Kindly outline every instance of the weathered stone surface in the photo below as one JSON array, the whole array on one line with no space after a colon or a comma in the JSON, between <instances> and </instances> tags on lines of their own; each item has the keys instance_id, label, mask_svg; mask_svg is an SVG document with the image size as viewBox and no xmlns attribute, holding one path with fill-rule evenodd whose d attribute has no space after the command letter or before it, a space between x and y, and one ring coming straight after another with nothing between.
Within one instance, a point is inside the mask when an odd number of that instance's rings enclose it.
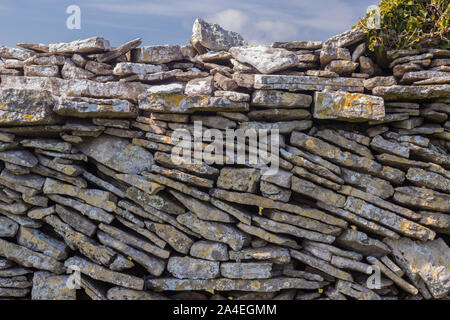
<instances>
[{"instance_id":1,"label":"weathered stone surface","mask_svg":"<svg viewBox=\"0 0 450 320\"><path fill-rule=\"evenodd\" d=\"M138 290L142 290L144 286L144 280L140 278L133 276L125 274L112 271L88 261L82 258L78 257L72 257L65 261L64 265L67 267L78 267L81 273L85 274L90 277L97 280L110 283L127 288Z\"/></svg>"},{"instance_id":2,"label":"weathered stone surface","mask_svg":"<svg viewBox=\"0 0 450 320\"><path fill-rule=\"evenodd\" d=\"M33 276L33 285L31 295L32 300L76 300L76 290L68 287L68 283L70 282L69 276L57 275L52 274L48 272L35 272Z\"/></svg>"},{"instance_id":3,"label":"weathered stone surface","mask_svg":"<svg viewBox=\"0 0 450 320\"><path fill-rule=\"evenodd\" d=\"M215 261L228 261L229 257L228 256L228 250L226 245L222 243L210 241L200 241L193 243L190 249L190 255L201 259Z\"/></svg>"},{"instance_id":4,"label":"weathered stone surface","mask_svg":"<svg viewBox=\"0 0 450 320\"><path fill-rule=\"evenodd\" d=\"M355 62L344 60L332 60L325 68L325 70L337 73L340 75L347 75L351 74L355 71L359 64Z\"/></svg>"},{"instance_id":5,"label":"weathered stone surface","mask_svg":"<svg viewBox=\"0 0 450 320\"><path fill-rule=\"evenodd\" d=\"M54 258L58 260L63 260L67 258L69 249L65 243L58 240L36 229L21 227L17 236L17 243L34 251L40 252L46 255Z\"/></svg>"},{"instance_id":6,"label":"weathered stone surface","mask_svg":"<svg viewBox=\"0 0 450 320\"><path fill-rule=\"evenodd\" d=\"M442 85L406 86L396 85L394 86L383 86L375 87L372 91L373 95L379 96L386 100L391 101L414 100L432 99L441 98L450 98L450 85Z\"/></svg>"},{"instance_id":7,"label":"weathered stone surface","mask_svg":"<svg viewBox=\"0 0 450 320\"><path fill-rule=\"evenodd\" d=\"M324 78L309 76L272 75L255 75L254 89L273 89L293 91L316 90L339 90L351 92L364 92L363 81L356 78Z\"/></svg>"},{"instance_id":8,"label":"weathered stone surface","mask_svg":"<svg viewBox=\"0 0 450 320\"><path fill-rule=\"evenodd\" d=\"M37 269L49 271L57 274L61 274L64 270L64 265L53 258L31 250L25 247L0 239L0 255L8 259L26 267L32 267Z\"/></svg>"},{"instance_id":9,"label":"weathered stone surface","mask_svg":"<svg viewBox=\"0 0 450 320\"><path fill-rule=\"evenodd\" d=\"M110 168L123 173L138 173L145 170L149 170L153 162L153 157L151 153L140 147L130 144L127 140L115 137L103 136L82 143L77 146L81 152Z\"/></svg>"},{"instance_id":10,"label":"weathered stone surface","mask_svg":"<svg viewBox=\"0 0 450 320\"><path fill-rule=\"evenodd\" d=\"M450 234L450 215L436 212L422 211L420 211L419 214L421 217L419 221L419 223L428 227L440 233L446 234Z\"/></svg>"},{"instance_id":11,"label":"weathered stone surface","mask_svg":"<svg viewBox=\"0 0 450 320\"><path fill-rule=\"evenodd\" d=\"M320 61L321 65L325 67L326 66L331 62L334 60L337 61L350 61L351 59L351 54L349 50L345 48L342 48L330 46L324 46L320 52Z\"/></svg>"},{"instance_id":12,"label":"weathered stone surface","mask_svg":"<svg viewBox=\"0 0 450 320\"><path fill-rule=\"evenodd\" d=\"M190 212L194 213L197 217L203 220L222 222L229 223L235 220L225 212L213 206L206 202L203 202L183 194L173 190L171 190L170 193L187 208Z\"/></svg>"},{"instance_id":13,"label":"weathered stone surface","mask_svg":"<svg viewBox=\"0 0 450 320\"><path fill-rule=\"evenodd\" d=\"M246 192L255 192L259 182L261 175L257 169L243 169L223 168L220 172L217 182L217 186L220 188Z\"/></svg>"},{"instance_id":14,"label":"weathered stone surface","mask_svg":"<svg viewBox=\"0 0 450 320\"><path fill-rule=\"evenodd\" d=\"M271 208L293 213L327 223L333 225L345 227L347 226L346 222L333 216L326 214L320 210L312 209L302 206L279 202L256 195L248 193L242 193L234 192L218 189L213 189L209 192L211 196L227 201L247 205L252 205L265 208Z\"/></svg>"},{"instance_id":15,"label":"weathered stone surface","mask_svg":"<svg viewBox=\"0 0 450 320\"><path fill-rule=\"evenodd\" d=\"M191 290L196 290L239 291L262 292L274 292L286 289L290 289L294 288L299 289L317 289L321 287L320 283L313 281L308 281L304 279L282 277L281 278L254 280L248 280L240 279L236 280L223 278L212 280L214 279L204 280L184 280L172 278L168 278L149 280L146 282L149 288L159 291L170 290L168 291Z\"/></svg>"},{"instance_id":16,"label":"weathered stone surface","mask_svg":"<svg viewBox=\"0 0 450 320\"><path fill-rule=\"evenodd\" d=\"M416 185L429 188L440 191L448 193L450 192L450 179L447 178L439 174L422 169L418 168L410 168L407 173L406 178L411 182Z\"/></svg>"},{"instance_id":17,"label":"weathered stone surface","mask_svg":"<svg viewBox=\"0 0 450 320\"><path fill-rule=\"evenodd\" d=\"M13 89L4 88L0 90L0 99L2 102L0 105L0 125L28 125L49 124L53 124L56 122L56 118L52 111L52 107L54 103L54 99L51 95L49 91L43 90L34 90L25 88Z\"/></svg>"},{"instance_id":18,"label":"weathered stone surface","mask_svg":"<svg viewBox=\"0 0 450 320\"><path fill-rule=\"evenodd\" d=\"M193 26L191 41L194 45L197 43L201 44L202 46L211 50L227 50L233 47L237 46L246 45L246 43L242 37L237 33L232 31L228 31L224 29L220 26L216 24L211 24L201 19L196 19Z\"/></svg>"},{"instance_id":19,"label":"weathered stone surface","mask_svg":"<svg viewBox=\"0 0 450 320\"><path fill-rule=\"evenodd\" d=\"M248 240L248 236L244 233L232 226L215 222L206 221L198 219L195 215L188 213L187 214L179 215L176 220L183 225L187 227L193 231L199 234L204 238L208 240L220 242L227 244L234 250L240 250L244 245L244 243Z\"/></svg>"},{"instance_id":20,"label":"weathered stone surface","mask_svg":"<svg viewBox=\"0 0 450 320\"><path fill-rule=\"evenodd\" d=\"M213 81L213 77L208 77L190 80L186 85L184 93L189 96L200 96L211 95L214 91Z\"/></svg>"},{"instance_id":21,"label":"weathered stone surface","mask_svg":"<svg viewBox=\"0 0 450 320\"><path fill-rule=\"evenodd\" d=\"M0 216L0 237L14 237L16 234L19 228L18 224L12 220L6 217L2 216Z\"/></svg>"},{"instance_id":22,"label":"weathered stone surface","mask_svg":"<svg viewBox=\"0 0 450 320\"><path fill-rule=\"evenodd\" d=\"M342 207L345 202L345 197L334 192L330 190L316 185L306 180L301 179L293 175L292 180L292 184L291 188L293 191L306 196L311 197L319 201L322 201L331 205L338 207Z\"/></svg>"},{"instance_id":23,"label":"weathered stone surface","mask_svg":"<svg viewBox=\"0 0 450 320\"><path fill-rule=\"evenodd\" d=\"M51 66L31 65L27 65L25 66L24 67L24 75L27 76L48 77L56 77L59 75L59 71L58 66Z\"/></svg>"},{"instance_id":24,"label":"weathered stone surface","mask_svg":"<svg viewBox=\"0 0 450 320\"><path fill-rule=\"evenodd\" d=\"M188 257L171 257L168 262L167 269L172 275L179 279L210 279L218 277L220 273L219 266L219 262L205 260Z\"/></svg>"},{"instance_id":25,"label":"weathered stone surface","mask_svg":"<svg viewBox=\"0 0 450 320\"><path fill-rule=\"evenodd\" d=\"M130 103L129 101L116 99L101 99L73 98L61 97L56 105L54 106L53 111L59 115L86 118L95 117L118 118L129 118L137 116L137 107Z\"/></svg>"},{"instance_id":26,"label":"weathered stone surface","mask_svg":"<svg viewBox=\"0 0 450 320\"><path fill-rule=\"evenodd\" d=\"M159 248L148 242L140 239L119 229L118 228L103 224L100 224L98 227L107 234L117 239L122 243L128 244L131 246L149 253L161 258L164 259L168 258L170 254L169 251ZM155 265L158 264L159 270L162 266L162 272L164 269L164 267L159 260L155 260Z\"/></svg>"},{"instance_id":27,"label":"weathered stone surface","mask_svg":"<svg viewBox=\"0 0 450 320\"><path fill-rule=\"evenodd\" d=\"M128 100L136 102L139 95L145 91L147 86L140 83L114 82L108 82L104 83L88 80L80 80L76 79L68 80L56 78L36 77L25 77L1 76L2 87L6 89L14 89L34 92L38 89L42 97L42 90L46 90L56 96L60 96L67 95L73 97L84 97Z\"/></svg>"},{"instance_id":28,"label":"weathered stone surface","mask_svg":"<svg viewBox=\"0 0 450 320\"><path fill-rule=\"evenodd\" d=\"M102 232L97 233L98 238L101 243L110 247L122 253L137 263L143 266L151 275L156 276L160 276L165 268L165 262L157 258L150 256L139 250L133 248L127 245L121 241L114 238Z\"/></svg>"},{"instance_id":29,"label":"weathered stone surface","mask_svg":"<svg viewBox=\"0 0 450 320\"><path fill-rule=\"evenodd\" d=\"M141 291L135 290L119 287L113 287L107 291L107 299L110 300L167 300L167 298L163 295L148 291Z\"/></svg>"},{"instance_id":30,"label":"weathered stone surface","mask_svg":"<svg viewBox=\"0 0 450 320\"><path fill-rule=\"evenodd\" d=\"M350 274L335 267L325 261L296 250L290 250L291 257L301 262L321 271L334 277L339 279L353 282L353 278Z\"/></svg>"},{"instance_id":31,"label":"weathered stone surface","mask_svg":"<svg viewBox=\"0 0 450 320\"><path fill-rule=\"evenodd\" d=\"M398 203L423 209L428 210L450 213L450 196L446 194L435 191L429 189L416 187L410 187L397 187L394 194L393 199Z\"/></svg>"},{"instance_id":32,"label":"weathered stone surface","mask_svg":"<svg viewBox=\"0 0 450 320\"><path fill-rule=\"evenodd\" d=\"M76 197L83 200L87 203L94 206L111 212L115 209L115 204L109 200L111 193L96 189L82 189L72 185L62 183L56 180L51 179L47 178L42 191L46 194L58 194Z\"/></svg>"},{"instance_id":33,"label":"weathered stone surface","mask_svg":"<svg viewBox=\"0 0 450 320\"><path fill-rule=\"evenodd\" d=\"M272 275L272 264L264 262L255 262L239 263L225 262L220 265L220 272L223 277L231 279L269 279Z\"/></svg>"},{"instance_id":34,"label":"weathered stone surface","mask_svg":"<svg viewBox=\"0 0 450 320\"><path fill-rule=\"evenodd\" d=\"M165 241L176 251L185 254L187 254L193 243L192 239L176 228L170 225L157 223L146 221L145 225L148 229L153 231L160 237ZM151 240L158 244L153 238L149 240ZM162 246L164 249L165 242Z\"/></svg>"},{"instance_id":35,"label":"weathered stone surface","mask_svg":"<svg viewBox=\"0 0 450 320\"><path fill-rule=\"evenodd\" d=\"M374 177L370 175L356 172L348 169L342 168L342 177L346 183L355 186L364 191L371 194L378 196L383 199L386 199L394 194L394 189L388 181Z\"/></svg>"},{"instance_id":36,"label":"weathered stone surface","mask_svg":"<svg viewBox=\"0 0 450 320\"><path fill-rule=\"evenodd\" d=\"M315 92L315 100L314 117L320 119L355 120L362 120L381 119L385 116L384 103L383 99L374 96L359 94L355 94L338 91L336 92Z\"/></svg>"},{"instance_id":37,"label":"weathered stone surface","mask_svg":"<svg viewBox=\"0 0 450 320\"><path fill-rule=\"evenodd\" d=\"M299 62L297 57L295 54L284 49L274 48L263 46L250 46L248 47L232 47L229 51L233 57L240 62L249 64L257 69L261 73L267 74L286 69L293 66Z\"/></svg>"},{"instance_id":38,"label":"weathered stone surface","mask_svg":"<svg viewBox=\"0 0 450 320\"><path fill-rule=\"evenodd\" d=\"M291 225L277 222L261 217L255 216L252 220L256 225L264 229L275 233L279 233L291 235L298 238L303 238L311 240L316 241L327 243L332 243L335 239L335 237L330 235L325 235L320 233L299 228L295 227Z\"/></svg>"},{"instance_id":39,"label":"weathered stone surface","mask_svg":"<svg viewBox=\"0 0 450 320\"><path fill-rule=\"evenodd\" d=\"M158 64L167 63L173 61L182 60L184 57L180 45L156 45L154 46L146 46L134 49L131 52L132 62L142 63Z\"/></svg>"},{"instance_id":40,"label":"weathered stone surface","mask_svg":"<svg viewBox=\"0 0 450 320\"><path fill-rule=\"evenodd\" d=\"M230 251L229 256L231 260L239 261L244 260L267 260L277 264L286 264L291 261L289 251L288 249L279 247L271 246L266 246L261 248L250 248L244 249L240 251Z\"/></svg>"},{"instance_id":41,"label":"weathered stone surface","mask_svg":"<svg viewBox=\"0 0 450 320\"><path fill-rule=\"evenodd\" d=\"M312 101L312 97L308 95L274 90L255 90L252 95L252 99L251 104L255 106L265 107L288 108L296 108L309 107Z\"/></svg>"},{"instance_id":42,"label":"weathered stone surface","mask_svg":"<svg viewBox=\"0 0 450 320\"><path fill-rule=\"evenodd\" d=\"M86 53L104 51L109 48L109 41L106 40L100 37L93 37L88 39L78 40L68 43L63 43L63 42L51 44L49 46L49 52L56 53L74 53L72 52Z\"/></svg>"},{"instance_id":43,"label":"weathered stone surface","mask_svg":"<svg viewBox=\"0 0 450 320\"><path fill-rule=\"evenodd\" d=\"M434 239L436 234L433 231L414 222L401 217L387 210L381 209L360 199L352 197L348 197L344 208L367 219L376 221L385 226L407 236L425 241Z\"/></svg>"}]
</instances>

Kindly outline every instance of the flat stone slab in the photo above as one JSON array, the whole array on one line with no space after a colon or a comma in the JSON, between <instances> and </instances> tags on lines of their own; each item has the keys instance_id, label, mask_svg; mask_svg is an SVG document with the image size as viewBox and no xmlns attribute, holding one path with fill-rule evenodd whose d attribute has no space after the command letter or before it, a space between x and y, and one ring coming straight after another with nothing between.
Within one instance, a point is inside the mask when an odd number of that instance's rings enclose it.
<instances>
[{"instance_id":1,"label":"flat stone slab","mask_svg":"<svg viewBox=\"0 0 450 320\"><path fill-rule=\"evenodd\" d=\"M314 281L310 281L299 278L293 278L281 277L280 278L253 280L235 279L219 278L221 279L195 280L170 278L150 279L146 281L148 288L157 291L182 291L191 290L195 291L202 290L229 291L234 291L269 292L274 292L285 289L317 289L322 287L321 283Z\"/></svg>"},{"instance_id":2,"label":"flat stone slab","mask_svg":"<svg viewBox=\"0 0 450 320\"><path fill-rule=\"evenodd\" d=\"M112 271L105 268L101 266L79 257L72 257L65 261L65 266L74 269L74 267L77 267L81 273L85 274L90 277L97 280L110 283L127 288L138 290L142 290L144 286L144 280L140 278L122 273Z\"/></svg>"},{"instance_id":3,"label":"flat stone slab","mask_svg":"<svg viewBox=\"0 0 450 320\"><path fill-rule=\"evenodd\" d=\"M53 124L57 122L56 115L51 111L54 104L54 100L50 91L39 89L35 90L25 87L24 88L14 89L0 89L0 125L16 125L32 125ZM3 82L1 87L4 87Z\"/></svg>"},{"instance_id":4,"label":"flat stone slab","mask_svg":"<svg viewBox=\"0 0 450 320\"><path fill-rule=\"evenodd\" d=\"M69 288L68 284L72 284L70 282L69 276L61 275L55 275L48 272L35 272L33 276L33 285L31 293L31 300L76 300L76 290L73 288Z\"/></svg>"},{"instance_id":5,"label":"flat stone slab","mask_svg":"<svg viewBox=\"0 0 450 320\"><path fill-rule=\"evenodd\" d=\"M149 170L153 162L153 157L151 153L143 148L129 143L128 140L116 137L108 136L101 136L99 137L82 143L77 146L82 153L92 158L110 168L123 173L131 173L135 174L144 171Z\"/></svg>"},{"instance_id":6,"label":"flat stone slab","mask_svg":"<svg viewBox=\"0 0 450 320\"><path fill-rule=\"evenodd\" d=\"M242 36L235 32L226 30L217 24L212 24L205 21L201 19L196 19L193 26L192 33L191 42L201 44L202 46L211 50L227 50L232 47L246 45L246 43L242 37Z\"/></svg>"},{"instance_id":7,"label":"flat stone slab","mask_svg":"<svg viewBox=\"0 0 450 320\"><path fill-rule=\"evenodd\" d=\"M49 52L54 53L87 53L103 51L107 50L110 46L108 41L100 37L93 37L88 39L78 40L67 43L60 42L49 45Z\"/></svg>"},{"instance_id":8,"label":"flat stone slab","mask_svg":"<svg viewBox=\"0 0 450 320\"><path fill-rule=\"evenodd\" d=\"M106 118L136 118L138 114L138 108L127 100L113 99L101 99L75 98L61 97L58 102L54 107L53 111L58 114L64 116L69 116L85 118L99 117Z\"/></svg>"},{"instance_id":9,"label":"flat stone slab","mask_svg":"<svg viewBox=\"0 0 450 320\"><path fill-rule=\"evenodd\" d=\"M318 119L331 119L353 121L380 120L385 117L384 101L382 98L374 96L362 94L338 91L336 92L316 92L314 99L314 117Z\"/></svg>"},{"instance_id":10,"label":"flat stone slab","mask_svg":"<svg viewBox=\"0 0 450 320\"><path fill-rule=\"evenodd\" d=\"M292 67L299 63L297 55L287 50L278 48L274 48L267 46L243 46L239 47L232 47L229 51L236 60L242 63L246 63L256 68L260 73L268 74Z\"/></svg>"},{"instance_id":11,"label":"flat stone slab","mask_svg":"<svg viewBox=\"0 0 450 320\"><path fill-rule=\"evenodd\" d=\"M402 269L406 268L409 273L420 277L426 284L433 297L437 299L445 297L450 291L450 249L444 241L440 238L430 241L424 242L414 241L406 238L402 238L397 240L387 239L385 241L392 250L393 255L397 263L401 265Z\"/></svg>"},{"instance_id":12,"label":"flat stone slab","mask_svg":"<svg viewBox=\"0 0 450 320\"><path fill-rule=\"evenodd\" d=\"M75 97L88 97L95 98L118 99L122 99L137 102L138 96L147 89L148 86L137 82L108 82L104 83L88 80L80 80L76 79L68 80L58 78L36 77L26 77L6 76L2 75L1 78L2 87L6 89L15 89L36 90L42 94L42 90L46 90L56 96L61 96L65 95Z\"/></svg>"},{"instance_id":13,"label":"flat stone slab","mask_svg":"<svg viewBox=\"0 0 450 320\"><path fill-rule=\"evenodd\" d=\"M353 78L326 78L310 76L273 75L255 75L254 88L257 89L273 89L293 91L319 91L327 89L330 90L339 90L351 92L364 92L364 86L363 79Z\"/></svg>"},{"instance_id":14,"label":"flat stone slab","mask_svg":"<svg viewBox=\"0 0 450 320\"><path fill-rule=\"evenodd\" d=\"M153 46L145 46L131 50L132 62L143 63L158 64L167 63L172 61L183 60L184 56L181 49L181 46L177 45L157 45Z\"/></svg>"},{"instance_id":15,"label":"flat stone slab","mask_svg":"<svg viewBox=\"0 0 450 320\"><path fill-rule=\"evenodd\" d=\"M171 257L168 262L167 269L171 274L177 278L182 279L208 279L215 278L220 275L219 268L219 262L212 261L194 258L186 256L187 257Z\"/></svg>"},{"instance_id":16,"label":"flat stone slab","mask_svg":"<svg viewBox=\"0 0 450 320\"><path fill-rule=\"evenodd\" d=\"M372 89L372 94L381 97L386 100L390 101L419 100L423 100L443 98L450 98L450 85L425 85L409 86L395 85L393 86L382 86L376 87Z\"/></svg>"},{"instance_id":17,"label":"flat stone slab","mask_svg":"<svg viewBox=\"0 0 450 320\"><path fill-rule=\"evenodd\" d=\"M35 252L25 247L0 239L0 255L23 266L27 267L31 267L42 270L50 271L57 274L61 274L64 270L64 265L53 258L37 252Z\"/></svg>"}]
</instances>

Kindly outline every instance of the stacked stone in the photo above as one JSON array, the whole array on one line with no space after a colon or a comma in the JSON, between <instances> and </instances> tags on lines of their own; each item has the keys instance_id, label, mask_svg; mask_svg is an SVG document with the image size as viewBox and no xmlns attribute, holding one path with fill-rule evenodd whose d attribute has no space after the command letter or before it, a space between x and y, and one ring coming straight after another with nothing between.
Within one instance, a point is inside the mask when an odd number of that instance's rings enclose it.
<instances>
[{"instance_id":1,"label":"stacked stone","mask_svg":"<svg viewBox=\"0 0 450 320\"><path fill-rule=\"evenodd\" d=\"M17 44L24 49L0 47L0 237L0 298L45 299L262 299L334 300L357 299L447 299L450 289L450 251L447 244L450 231L450 167L449 146L450 126L447 119L450 112L449 51L438 49L409 50L389 53L385 62L372 59L367 53L364 33L356 28L323 42L311 41L278 42L270 46L248 46L240 35L199 19L194 24L191 45L140 46L140 38L115 48L99 37L67 43L43 44ZM178 142L171 134L182 128L193 135L195 121L201 121L205 129L216 129L225 134L227 129L278 129L280 168L276 175L264 175L261 163L229 164L195 160L191 163L171 154ZM372 286L370 276L377 266L381 272L380 282ZM212 140L205 135L200 138L204 149ZM234 160L239 150L224 155ZM75 281L80 290L68 285Z\"/></svg>"}]
</instances>

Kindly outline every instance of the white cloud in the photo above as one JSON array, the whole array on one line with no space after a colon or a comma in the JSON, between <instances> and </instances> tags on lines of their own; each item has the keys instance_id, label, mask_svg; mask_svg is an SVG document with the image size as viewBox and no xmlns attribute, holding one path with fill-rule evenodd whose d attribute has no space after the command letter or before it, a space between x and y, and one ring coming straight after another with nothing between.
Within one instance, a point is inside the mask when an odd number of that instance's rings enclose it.
<instances>
[{"instance_id":1,"label":"white cloud","mask_svg":"<svg viewBox=\"0 0 450 320\"><path fill-rule=\"evenodd\" d=\"M234 9L226 9L228 10L221 11L206 19L210 22L220 24L225 29L237 32L242 32L248 21L248 15L241 11Z\"/></svg>"}]
</instances>

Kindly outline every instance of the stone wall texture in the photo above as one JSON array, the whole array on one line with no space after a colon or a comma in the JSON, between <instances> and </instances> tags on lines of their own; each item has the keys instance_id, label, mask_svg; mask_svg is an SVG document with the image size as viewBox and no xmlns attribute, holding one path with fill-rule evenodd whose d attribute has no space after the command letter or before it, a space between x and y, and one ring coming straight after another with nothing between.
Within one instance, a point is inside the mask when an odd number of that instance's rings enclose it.
<instances>
[{"instance_id":1,"label":"stone wall texture","mask_svg":"<svg viewBox=\"0 0 450 320\"><path fill-rule=\"evenodd\" d=\"M450 121L450 50L429 48L394 51L376 59L366 51L365 35L356 28L325 41L276 42L270 46L248 45L240 35L197 18L189 45L141 46L140 38L114 48L102 37L48 45L20 43L17 48L0 47L0 299L312 299L335 300L448 299L450 288ZM280 146L269 144L268 157L278 154L278 173L266 175L264 160L235 162L239 152L236 141L224 141L215 147L232 146L217 163L204 156L216 140L206 134L194 138L194 129L197 122L219 134L241 129L262 135L265 128ZM192 162L174 154L174 150L203 150L203 157ZM189 134L181 149L174 132ZM239 145L244 153L252 148L244 143ZM380 277L373 276L375 268L380 270Z\"/></svg>"}]
</instances>

